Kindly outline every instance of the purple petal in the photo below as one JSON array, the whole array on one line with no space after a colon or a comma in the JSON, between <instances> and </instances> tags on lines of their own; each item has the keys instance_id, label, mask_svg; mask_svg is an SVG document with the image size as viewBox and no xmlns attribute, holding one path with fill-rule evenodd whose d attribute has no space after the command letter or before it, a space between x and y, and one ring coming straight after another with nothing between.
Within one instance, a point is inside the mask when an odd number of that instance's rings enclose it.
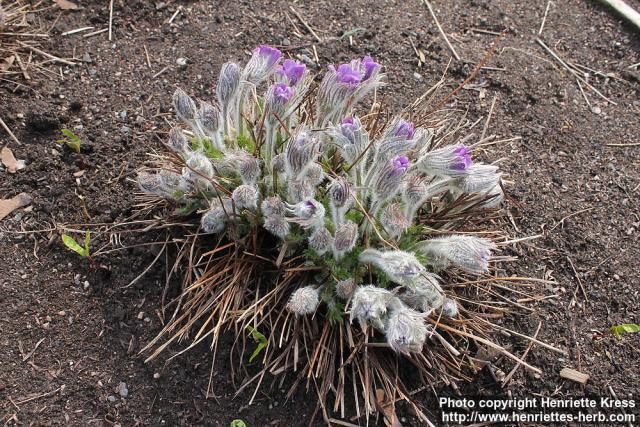
<instances>
[{"instance_id":1,"label":"purple petal","mask_svg":"<svg viewBox=\"0 0 640 427\"><path fill-rule=\"evenodd\" d=\"M365 73L363 79L364 80L368 80L372 75L380 66L379 64L374 61L372 57L368 56L365 56L362 61L362 65L363 65L365 69Z\"/></svg>"},{"instance_id":2,"label":"purple petal","mask_svg":"<svg viewBox=\"0 0 640 427\"><path fill-rule=\"evenodd\" d=\"M282 54L279 49L266 45L261 45L253 51L255 53L266 58L269 65L270 66L274 64L281 58Z\"/></svg>"},{"instance_id":3,"label":"purple petal","mask_svg":"<svg viewBox=\"0 0 640 427\"><path fill-rule=\"evenodd\" d=\"M361 76L359 71L355 69L349 64L342 64L337 67L336 73L336 80L340 83L351 85L355 85L361 82Z\"/></svg>"},{"instance_id":4,"label":"purple petal","mask_svg":"<svg viewBox=\"0 0 640 427\"><path fill-rule=\"evenodd\" d=\"M278 83L274 85L274 95L280 102L285 103L289 101L294 94L294 89L288 86L284 83Z\"/></svg>"},{"instance_id":5,"label":"purple petal","mask_svg":"<svg viewBox=\"0 0 640 427\"><path fill-rule=\"evenodd\" d=\"M302 77L306 69L306 66L297 61L289 59L286 59L283 63L280 72L282 74L287 78L292 86L298 83Z\"/></svg>"}]
</instances>

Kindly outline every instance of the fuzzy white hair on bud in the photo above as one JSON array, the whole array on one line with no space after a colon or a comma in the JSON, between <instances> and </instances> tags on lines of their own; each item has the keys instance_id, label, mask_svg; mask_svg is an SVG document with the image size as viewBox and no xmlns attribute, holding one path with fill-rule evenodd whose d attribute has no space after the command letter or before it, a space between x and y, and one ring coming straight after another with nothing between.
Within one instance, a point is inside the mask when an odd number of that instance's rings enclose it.
<instances>
[{"instance_id":1,"label":"fuzzy white hair on bud","mask_svg":"<svg viewBox=\"0 0 640 427\"><path fill-rule=\"evenodd\" d=\"M248 209L253 210L257 208L257 203L259 195L258 190L256 187L249 185L244 184L239 186L234 190L232 194L232 198L237 208L242 209Z\"/></svg>"},{"instance_id":2,"label":"fuzzy white hair on bud","mask_svg":"<svg viewBox=\"0 0 640 427\"><path fill-rule=\"evenodd\" d=\"M319 295L319 289L317 289L312 286L306 286L298 289L292 294L286 306L287 310L299 316L308 315L315 312L320 302Z\"/></svg>"},{"instance_id":3,"label":"fuzzy white hair on bud","mask_svg":"<svg viewBox=\"0 0 640 427\"><path fill-rule=\"evenodd\" d=\"M476 275L480 275L488 272L488 267L491 256L491 252L496 249L496 246L491 240L474 236L466 235L453 235L427 240L419 243L417 249L428 257L430 263L439 268L446 268L454 266L468 273Z\"/></svg>"},{"instance_id":4,"label":"fuzzy white hair on bud","mask_svg":"<svg viewBox=\"0 0 640 427\"><path fill-rule=\"evenodd\" d=\"M290 225L288 221L282 216L276 215L265 215L263 224L265 229L272 234L280 239L284 239L289 234L290 230Z\"/></svg>"},{"instance_id":5,"label":"fuzzy white hair on bud","mask_svg":"<svg viewBox=\"0 0 640 427\"><path fill-rule=\"evenodd\" d=\"M404 306L391 311L386 324L386 328L385 332L388 343L395 352L406 353L420 352L424 345L429 329L426 324L422 314Z\"/></svg>"},{"instance_id":6,"label":"fuzzy white hair on bud","mask_svg":"<svg viewBox=\"0 0 640 427\"><path fill-rule=\"evenodd\" d=\"M358 286L354 292L351 304L350 321L352 324L354 319L357 319L363 329L368 324L383 332L388 310L401 304L400 300L391 292L383 288L373 285L367 285L365 286Z\"/></svg>"},{"instance_id":7,"label":"fuzzy white hair on bud","mask_svg":"<svg viewBox=\"0 0 640 427\"><path fill-rule=\"evenodd\" d=\"M294 216L288 221L296 223L306 229L321 227L324 222L325 208L321 203L314 199L307 199L309 200L302 201L294 205L289 205L287 211L290 214Z\"/></svg>"},{"instance_id":8,"label":"fuzzy white hair on bud","mask_svg":"<svg viewBox=\"0 0 640 427\"><path fill-rule=\"evenodd\" d=\"M346 221L337 228L335 233L334 248L334 256L337 261L354 248L358 239L358 225L351 221Z\"/></svg>"},{"instance_id":9,"label":"fuzzy white hair on bud","mask_svg":"<svg viewBox=\"0 0 640 427\"><path fill-rule=\"evenodd\" d=\"M329 230L324 227L317 227L308 238L309 247L315 251L318 255L322 255L328 251L331 247L334 242L334 238L329 231Z\"/></svg>"},{"instance_id":10,"label":"fuzzy white hair on bud","mask_svg":"<svg viewBox=\"0 0 640 427\"><path fill-rule=\"evenodd\" d=\"M352 297L356 287L355 280L352 278L348 278L350 279L341 280L336 283L335 290L336 295L340 298L344 300L348 300Z\"/></svg>"},{"instance_id":11,"label":"fuzzy white hair on bud","mask_svg":"<svg viewBox=\"0 0 640 427\"><path fill-rule=\"evenodd\" d=\"M360 254L359 259L360 263L367 263L372 264L384 272L390 280L398 284L403 285L411 286L421 273L425 272L425 267L418 261L414 254L408 252L396 250L394 251L381 251L374 249L367 249Z\"/></svg>"},{"instance_id":12,"label":"fuzzy white hair on bud","mask_svg":"<svg viewBox=\"0 0 640 427\"><path fill-rule=\"evenodd\" d=\"M450 318L453 318L457 316L459 312L458 306L456 301L450 298L446 298L443 303L442 308L442 314Z\"/></svg>"}]
</instances>

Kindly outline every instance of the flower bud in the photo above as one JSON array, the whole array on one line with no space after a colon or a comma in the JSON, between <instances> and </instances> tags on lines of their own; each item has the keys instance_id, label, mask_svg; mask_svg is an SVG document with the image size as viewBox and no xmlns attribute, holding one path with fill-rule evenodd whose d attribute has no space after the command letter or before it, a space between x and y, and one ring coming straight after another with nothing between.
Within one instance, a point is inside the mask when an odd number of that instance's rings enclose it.
<instances>
[{"instance_id":1,"label":"flower bud","mask_svg":"<svg viewBox=\"0 0 640 427\"><path fill-rule=\"evenodd\" d=\"M357 287L354 292L351 304L350 323L356 318L362 327L369 324L379 330L384 330L384 325L388 309L388 307L400 303L394 295L388 290L371 285Z\"/></svg>"},{"instance_id":2,"label":"flower bud","mask_svg":"<svg viewBox=\"0 0 640 427\"><path fill-rule=\"evenodd\" d=\"M347 221L339 226L336 230L334 244L334 256L338 259L342 257L346 253L353 249L358 239L358 227L353 221Z\"/></svg>"},{"instance_id":3,"label":"flower bud","mask_svg":"<svg viewBox=\"0 0 640 427\"><path fill-rule=\"evenodd\" d=\"M337 296L342 299L347 300L352 297L356 287L354 279L350 278L345 280L338 281L336 284L335 291Z\"/></svg>"},{"instance_id":4,"label":"flower bud","mask_svg":"<svg viewBox=\"0 0 640 427\"><path fill-rule=\"evenodd\" d=\"M223 199L223 204L217 199L213 199L211 203L210 209L205 212L201 219L201 223L203 230L207 233L211 233L218 234L224 230L230 215L232 215L232 207L229 199Z\"/></svg>"},{"instance_id":5,"label":"flower bud","mask_svg":"<svg viewBox=\"0 0 640 427\"><path fill-rule=\"evenodd\" d=\"M311 163L305 172L305 177L309 182L314 187L320 184L324 179L324 171L321 165L315 163Z\"/></svg>"},{"instance_id":6,"label":"flower bud","mask_svg":"<svg viewBox=\"0 0 640 427\"><path fill-rule=\"evenodd\" d=\"M466 145L450 145L438 149L432 150L423 155L416 163L416 168L430 175L445 177L451 177L462 176L467 174L472 165L472 160L469 154L470 150Z\"/></svg>"},{"instance_id":7,"label":"flower bud","mask_svg":"<svg viewBox=\"0 0 640 427\"><path fill-rule=\"evenodd\" d=\"M453 235L427 240L419 243L417 249L429 257L429 262L439 268L446 268L450 266L455 266L468 273L478 275L488 272L488 263L491 256L491 251L497 247L491 240L474 236L462 235Z\"/></svg>"},{"instance_id":8,"label":"flower bud","mask_svg":"<svg viewBox=\"0 0 640 427\"><path fill-rule=\"evenodd\" d=\"M320 302L319 295L319 290L311 286L307 286L296 290L291 296L286 306L287 310L297 315L307 315L315 312Z\"/></svg>"},{"instance_id":9,"label":"flower bud","mask_svg":"<svg viewBox=\"0 0 640 427\"><path fill-rule=\"evenodd\" d=\"M313 199L310 199L303 201L289 207L288 212L296 217L289 221L294 222L306 229L311 228L316 228L322 226L324 222L325 208L321 203Z\"/></svg>"},{"instance_id":10,"label":"flower bud","mask_svg":"<svg viewBox=\"0 0 640 427\"><path fill-rule=\"evenodd\" d=\"M359 259L360 263L369 263L374 265L385 273L390 280L401 285L411 286L425 269L422 265L412 253L401 251L380 251L373 249L367 249L360 254Z\"/></svg>"},{"instance_id":11,"label":"flower bud","mask_svg":"<svg viewBox=\"0 0 640 427\"><path fill-rule=\"evenodd\" d=\"M334 239L330 232L324 227L317 227L308 238L309 247L315 251L319 255L323 255L332 245Z\"/></svg>"},{"instance_id":12,"label":"flower bud","mask_svg":"<svg viewBox=\"0 0 640 427\"><path fill-rule=\"evenodd\" d=\"M408 219L402 211L402 206L398 203L391 203L383 211L380 217L380 221L384 228L391 236L395 237L399 236L411 225Z\"/></svg>"},{"instance_id":13,"label":"flower bud","mask_svg":"<svg viewBox=\"0 0 640 427\"><path fill-rule=\"evenodd\" d=\"M458 306L455 300L448 298L446 298L442 306L442 311L443 315L448 316L446 317L452 318L456 317L459 313Z\"/></svg>"},{"instance_id":14,"label":"flower bud","mask_svg":"<svg viewBox=\"0 0 640 427\"><path fill-rule=\"evenodd\" d=\"M399 295L400 299L409 306L424 313L429 314L434 310L442 306L444 301L444 294L438 282L439 278L437 275L427 272L422 272L411 286L405 287L405 292Z\"/></svg>"},{"instance_id":15,"label":"flower bud","mask_svg":"<svg viewBox=\"0 0 640 427\"><path fill-rule=\"evenodd\" d=\"M233 191L232 195L232 199L238 209L256 209L257 207L258 196L259 196L257 188L256 187L244 184L239 186Z\"/></svg>"},{"instance_id":16,"label":"flower bud","mask_svg":"<svg viewBox=\"0 0 640 427\"><path fill-rule=\"evenodd\" d=\"M280 173L284 173L285 171L286 165L286 161L285 157L283 153L282 153L273 157L272 162L272 167L274 171Z\"/></svg>"},{"instance_id":17,"label":"flower bud","mask_svg":"<svg viewBox=\"0 0 640 427\"><path fill-rule=\"evenodd\" d=\"M290 230L290 225L288 221L282 216L276 215L274 214L269 216L265 215L264 220L264 228L272 234L280 239L284 239L288 235Z\"/></svg>"},{"instance_id":18,"label":"flower bud","mask_svg":"<svg viewBox=\"0 0 640 427\"><path fill-rule=\"evenodd\" d=\"M498 171L498 167L493 165L479 164L475 164L466 169L466 174L459 179L455 184L458 189L464 193L470 194L483 193L490 191L499 183L501 175Z\"/></svg>"},{"instance_id":19,"label":"flower bud","mask_svg":"<svg viewBox=\"0 0 640 427\"><path fill-rule=\"evenodd\" d=\"M180 128L175 127L171 129L169 135L168 146L176 152L180 153L189 151L190 147L189 148L189 143L186 137L183 132Z\"/></svg>"},{"instance_id":20,"label":"flower bud","mask_svg":"<svg viewBox=\"0 0 640 427\"><path fill-rule=\"evenodd\" d=\"M182 89L178 88L174 93L173 98L173 103L175 112L178 117L187 124L191 125L197 117L198 111L196 104Z\"/></svg>"},{"instance_id":21,"label":"flower bud","mask_svg":"<svg viewBox=\"0 0 640 427\"><path fill-rule=\"evenodd\" d=\"M290 199L295 202L300 202L312 198L315 194L315 188L312 184L310 180L305 178L300 180L296 179L294 180L290 180L288 184L288 192Z\"/></svg>"},{"instance_id":22,"label":"flower bud","mask_svg":"<svg viewBox=\"0 0 640 427\"><path fill-rule=\"evenodd\" d=\"M277 66L282 54L278 49L265 45L261 45L254 50L252 56L246 65L243 71L243 78L247 81L257 86L258 84L276 70Z\"/></svg>"},{"instance_id":23,"label":"flower bud","mask_svg":"<svg viewBox=\"0 0 640 427\"><path fill-rule=\"evenodd\" d=\"M294 179L305 172L309 165L313 163L318 154L318 141L311 136L309 132L302 130L293 139L289 141L285 152L287 168L287 173L291 179Z\"/></svg>"},{"instance_id":24,"label":"flower bud","mask_svg":"<svg viewBox=\"0 0 640 427\"><path fill-rule=\"evenodd\" d=\"M267 198L262 202L261 207L262 212L265 217L270 216L279 216L284 217L286 210L285 206L279 196L274 196Z\"/></svg>"},{"instance_id":25,"label":"flower bud","mask_svg":"<svg viewBox=\"0 0 640 427\"><path fill-rule=\"evenodd\" d=\"M217 105L214 105L201 101L199 110L198 115L198 120L201 126L205 133L209 136L215 135L219 131L222 122L221 118L220 111Z\"/></svg>"},{"instance_id":26,"label":"flower bud","mask_svg":"<svg viewBox=\"0 0 640 427\"><path fill-rule=\"evenodd\" d=\"M336 179L332 179L332 181L328 188L327 192L332 203L338 208L347 208L351 205L353 201L352 192L352 186L350 182L343 177L339 177Z\"/></svg>"},{"instance_id":27,"label":"flower bud","mask_svg":"<svg viewBox=\"0 0 640 427\"><path fill-rule=\"evenodd\" d=\"M236 63L228 62L223 64L220 71L218 82L216 89L217 97L220 104L223 108L228 108L233 105L233 99L237 94L240 82L241 68Z\"/></svg>"},{"instance_id":28,"label":"flower bud","mask_svg":"<svg viewBox=\"0 0 640 427\"><path fill-rule=\"evenodd\" d=\"M424 319L421 314L407 307L402 307L391 312L386 325L386 333L387 341L393 350L403 353L420 352L425 342L428 330L427 326Z\"/></svg>"}]
</instances>

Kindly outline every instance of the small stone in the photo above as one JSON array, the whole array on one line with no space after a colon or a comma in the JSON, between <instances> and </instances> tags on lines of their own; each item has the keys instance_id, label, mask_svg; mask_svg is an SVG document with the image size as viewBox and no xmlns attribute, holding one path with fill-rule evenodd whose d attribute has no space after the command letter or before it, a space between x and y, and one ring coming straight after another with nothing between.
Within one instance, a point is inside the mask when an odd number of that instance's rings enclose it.
<instances>
[{"instance_id":1,"label":"small stone","mask_svg":"<svg viewBox=\"0 0 640 427\"><path fill-rule=\"evenodd\" d=\"M66 314L67 313L63 310L59 311L57 314L60 316L65 316Z\"/></svg>"},{"instance_id":2,"label":"small stone","mask_svg":"<svg viewBox=\"0 0 640 427\"><path fill-rule=\"evenodd\" d=\"M154 379L158 379L160 378L160 374L157 372L155 373L154 373L153 377Z\"/></svg>"},{"instance_id":3,"label":"small stone","mask_svg":"<svg viewBox=\"0 0 640 427\"><path fill-rule=\"evenodd\" d=\"M126 383L124 382L120 382L118 386L117 390L120 396L124 398L128 396L128 388Z\"/></svg>"},{"instance_id":4,"label":"small stone","mask_svg":"<svg viewBox=\"0 0 640 427\"><path fill-rule=\"evenodd\" d=\"M109 396L107 397L109 398L107 398L109 402L113 403L117 400L115 396L111 395Z\"/></svg>"},{"instance_id":5,"label":"small stone","mask_svg":"<svg viewBox=\"0 0 640 427\"><path fill-rule=\"evenodd\" d=\"M90 67L89 72L90 77L95 77L97 74L97 69L93 68L91 68Z\"/></svg>"},{"instance_id":6,"label":"small stone","mask_svg":"<svg viewBox=\"0 0 640 427\"><path fill-rule=\"evenodd\" d=\"M46 323L47 322L51 322L52 320L52 318L51 317L47 315L45 318Z\"/></svg>"},{"instance_id":7,"label":"small stone","mask_svg":"<svg viewBox=\"0 0 640 427\"><path fill-rule=\"evenodd\" d=\"M144 312L142 311L140 311L137 316L138 321L139 320L142 320L144 317Z\"/></svg>"},{"instance_id":8,"label":"small stone","mask_svg":"<svg viewBox=\"0 0 640 427\"><path fill-rule=\"evenodd\" d=\"M119 112L119 115L121 119L125 119L127 117L128 113L125 109L124 111Z\"/></svg>"},{"instance_id":9,"label":"small stone","mask_svg":"<svg viewBox=\"0 0 640 427\"><path fill-rule=\"evenodd\" d=\"M181 67L185 67L187 64L188 60L185 58L181 57L176 60L177 65Z\"/></svg>"},{"instance_id":10,"label":"small stone","mask_svg":"<svg viewBox=\"0 0 640 427\"><path fill-rule=\"evenodd\" d=\"M122 126L120 130L120 132L124 134L128 134L130 132L130 128L127 126Z\"/></svg>"},{"instance_id":11,"label":"small stone","mask_svg":"<svg viewBox=\"0 0 640 427\"><path fill-rule=\"evenodd\" d=\"M82 56L82 61L86 63L91 63L93 62L91 56L90 57L89 53L84 53L83 58Z\"/></svg>"},{"instance_id":12,"label":"small stone","mask_svg":"<svg viewBox=\"0 0 640 427\"><path fill-rule=\"evenodd\" d=\"M422 81L423 78L421 74L416 72L415 71L413 75L416 80L421 81Z\"/></svg>"},{"instance_id":13,"label":"small stone","mask_svg":"<svg viewBox=\"0 0 640 427\"><path fill-rule=\"evenodd\" d=\"M83 285L85 291L86 290L90 287L90 285L89 281L85 281Z\"/></svg>"},{"instance_id":14,"label":"small stone","mask_svg":"<svg viewBox=\"0 0 640 427\"><path fill-rule=\"evenodd\" d=\"M282 45L285 46L289 46L291 45L291 41L287 38L284 38L282 41Z\"/></svg>"},{"instance_id":15,"label":"small stone","mask_svg":"<svg viewBox=\"0 0 640 427\"><path fill-rule=\"evenodd\" d=\"M602 111L600 107L596 106L593 106L592 108L592 112L597 115L601 114Z\"/></svg>"}]
</instances>

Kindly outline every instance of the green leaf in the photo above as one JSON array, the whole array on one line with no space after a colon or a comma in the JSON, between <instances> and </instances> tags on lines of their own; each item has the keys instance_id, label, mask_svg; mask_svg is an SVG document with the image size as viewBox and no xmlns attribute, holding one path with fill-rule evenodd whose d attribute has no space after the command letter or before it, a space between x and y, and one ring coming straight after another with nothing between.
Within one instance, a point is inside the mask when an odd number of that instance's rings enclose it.
<instances>
[{"instance_id":1,"label":"green leaf","mask_svg":"<svg viewBox=\"0 0 640 427\"><path fill-rule=\"evenodd\" d=\"M80 153L81 143L79 136L78 136L68 129L62 128L61 132L66 138L61 140L55 141L59 144L65 144L72 149L78 153Z\"/></svg>"},{"instance_id":2,"label":"green leaf","mask_svg":"<svg viewBox=\"0 0 640 427\"><path fill-rule=\"evenodd\" d=\"M244 149L249 153L253 153L255 149L255 145L253 141L250 137L243 135L239 135L237 138L237 142L238 146Z\"/></svg>"},{"instance_id":3,"label":"green leaf","mask_svg":"<svg viewBox=\"0 0 640 427\"><path fill-rule=\"evenodd\" d=\"M62 234L62 240L65 245L71 250L83 257L87 257L89 255L88 242L89 237L90 233L87 233L85 237L85 249L81 246L70 236L66 234Z\"/></svg>"},{"instance_id":4,"label":"green leaf","mask_svg":"<svg viewBox=\"0 0 640 427\"><path fill-rule=\"evenodd\" d=\"M256 348L250 357L249 362L251 362L254 358L258 356L262 350L266 347L268 342L266 337L256 329L249 325L247 325L246 328L251 334L252 337L258 344Z\"/></svg>"},{"instance_id":5,"label":"green leaf","mask_svg":"<svg viewBox=\"0 0 640 427\"><path fill-rule=\"evenodd\" d=\"M344 32L340 37L340 40L342 40L351 36L356 35L361 32L365 32L365 28L354 28Z\"/></svg>"},{"instance_id":6,"label":"green leaf","mask_svg":"<svg viewBox=\"0 0 640 427\"><path fill-rule=\"evenodd\" d=\"M622 325L611 326L610 330L618 340L619 339L621 338L621 334L626 333L635 333L640 332L640 325L638 324L620 324Z\"/></svg>"},{"instance_id":7,"label":"green leaf","mask_svg":"<svg viewBox=\"0 0 640 427\"><path fill-rule=\"evenodd\" d=\"M239 419L236 419L231 422L229 427L247 427L245 422L244 421Z\"/></svg>"}]
</instances>

